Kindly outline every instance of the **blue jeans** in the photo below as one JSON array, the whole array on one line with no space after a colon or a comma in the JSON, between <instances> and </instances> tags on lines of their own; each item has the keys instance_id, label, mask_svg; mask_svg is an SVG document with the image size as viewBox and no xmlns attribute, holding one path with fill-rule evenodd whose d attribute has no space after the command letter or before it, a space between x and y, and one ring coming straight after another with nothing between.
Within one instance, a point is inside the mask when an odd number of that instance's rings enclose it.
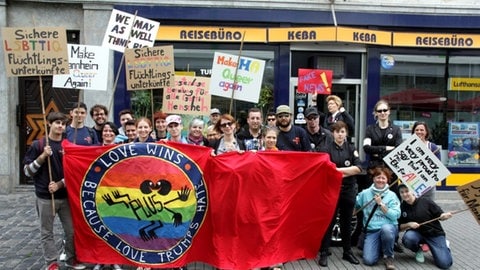
<instances>
[{"instance_id":1,"label":"blue jeans","mask_svg":"<svg viewBox=\"0 0 480 270\"><path fill-rule=\"evenodd\" d=\"M363 260L364 264L369 266L374 265L378 262L382 254L386 257L393 257L394 253L394 247L395 239L398 233L398 226L393 224L383 224L380 230L371 231L367 231L365 237L363 249Z\"/></svg>"},{"instance_id":2,"label":"blue jeans","mask_svg":"<svg viewBox=\"0 0 480 270\"><path fill-rule=\"evenodd\" d=\"M447 269L451 267L453 263L453 261L450 249L446 246L446 240L444 235L436 236L423 236L418 232L414 230L407 230L402 238L402 242L405 247L415 252L419 250L419 245L424 243L428 244L434 260L436 266L442 269Z\"/></svg>"}]
</instances>

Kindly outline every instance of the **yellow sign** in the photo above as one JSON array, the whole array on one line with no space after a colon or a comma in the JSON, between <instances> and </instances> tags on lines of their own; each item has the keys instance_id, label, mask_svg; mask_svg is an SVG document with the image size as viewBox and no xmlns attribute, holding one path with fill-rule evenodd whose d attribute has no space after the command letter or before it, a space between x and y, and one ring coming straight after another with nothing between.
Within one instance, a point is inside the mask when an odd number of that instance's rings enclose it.
<instances>
[{"instance_id":1,"label":"yellow sign","mask_svg":"<svg viewBox=\"0 0 480 270\"><path fill-rule=\"evenodd\" d=\"M391 46L392 42L392 33L385 31L379 31L366 29L352 28L341 27L337 27L337 41L346 42L356 43L369 44L384 45Z\"/></svg>"},{"instance_id":2,"label":"yellow sign","mask_svg":"<svg viewBox=\"0 0 480 270\"><path fill-rule=\"evenodd\" d=\"M465 78L451 77L453 78L449 78L449 88L447 89L454 91L480 91L480 78Z\"/></svg>"},{"instance_id":3,"label":"yellow sign","mask_svg":"<svg viewBox=\"0 0 480 270\"><path fill-rule=\"evenodd\" d=\"M480 48L480 35L466 34L446 34L424 33L393 33L393 46L420 47L425 47L430 48L434 47L439 48Z\"/></svg>"},{"instance_id":4,"label":"yellow sign","mask_svg":"<svg viewBox=\"0 0 480 270\"><path fill-rule=\"evenodd\" d=\"M303 42L326 41L336 41L336 27L305 27L301 28L268 28L268 42Z\"/></svg>"},{"instance_id":5,"label":"yellow sign","mask_svg":"<svg viewBox=\"0 0 480 270\"><path fill-rule=\"evenodd\" d=\"M215 42L225 42L229 43L234 42L241 42L245 33L244 42L267 42L267 30L264 28L241 28L219 27L202 27L180 26L165 26L161 25L157 34L156 39L162 41L192 41Z\"/></svg>"}]
</instances>

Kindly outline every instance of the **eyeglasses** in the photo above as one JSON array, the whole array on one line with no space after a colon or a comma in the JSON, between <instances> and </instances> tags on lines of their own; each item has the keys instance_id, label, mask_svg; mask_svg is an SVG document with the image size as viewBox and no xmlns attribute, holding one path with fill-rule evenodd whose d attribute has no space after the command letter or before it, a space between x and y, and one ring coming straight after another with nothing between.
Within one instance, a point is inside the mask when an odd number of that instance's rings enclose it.
<instances>
[{"instance_id":1,"label":"eyeglasses","mask_svg":"<svg viewBox=\"0 0 480 270\"><path fill-rule=\"evenodd\" d=\"M312 120L316 120L318 117L319 116L315 116L311 117L307 117L306 119L312 121Z\"/></svg>"},{"instance_id":2,"label":"eyeglasses","mask_svg":"<svg viewBox=\"0 0 480 270\"><path fill-rule=\"evenodd\" d=\"M383 112L384 113L389 111L389 109L380 109L375 111L378 113L382 113Z\"/></svg>"},{"instance_id":3,"label":"eyeglasses","mask_svg":"<svg viewBox=\"0 0 480 270\"><path fill-rule=\"evenodd\" d=\"M290 117L290 114L280 114L276 116L279 118L286 118Z\"/></svg>"},{"instance_id":4,"label":"eyeglasses","mask_svg":"<svg viewBox=\"0 0 480 270\"><path fill-rule=\"evenodd\" d=\"M275 121L277 119L273 118L268 118L267 121Z\"/></svg>"},{"instance_id":5,"label":"eyeglasses","mask_svg":"<svg viewBox=\"0 0 480 270\"><path fill-rule=\"evenodd\" d=\"M224 128L228 126L231 127L232 126L232 122L228 122L220 124L220 127Z\"/></svg>"}]
</instances>

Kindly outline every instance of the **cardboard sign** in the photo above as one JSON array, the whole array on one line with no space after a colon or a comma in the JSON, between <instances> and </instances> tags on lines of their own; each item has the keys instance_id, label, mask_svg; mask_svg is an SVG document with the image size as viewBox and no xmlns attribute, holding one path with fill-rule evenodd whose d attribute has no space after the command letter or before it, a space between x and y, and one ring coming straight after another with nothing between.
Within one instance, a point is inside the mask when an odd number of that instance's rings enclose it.
<instances>
[{"instance_id":1,"label":"cardboard sign","mask_svg":"<svg viewBox=\"0 0 480 270\"><path fill-rule=\"evenodd\" d=\"M333 71L331 70L309 69L298 69L298 87L297 91L300 93L315 93L319 94L330 95L331 91Z\"/></svg>"},{"instance_id":2,"label":"cardboard sign","mask_svg":"<svg viewBox=\"0 0 480 270\"><path fill-rule=\"evenodd\" d=\"M175 85L172 87L168 87L164 88L163 97L163 106L162 111L167 113L176 114L208 115L210 114L211 100L211 96L209 92L210 78L203 77L183 76L175 76Z\"/></svg>"},{"instance_id":3,"label":"cardboard sign","mask_svg":"<svg viewBox=\"0 0 480 270\"><path fill-rule=\"evenodd\" d=\"M153 47L160 23L139 16L113 9L110 18L103 41L102 46L120 52L124 52L126 48L132 48Z\"/></svg>"},{"instance_id":4,"label":"cardboard sign","mask_svg":"<svg viewBox=\"0 0 480 270\"><path fill-rule=\"evenodd\" d=\"M104 47L96 46L82 45L68 44L68 49L69 67L70 73L67 75L53 75L53 87L73 89L96 90L106 91L107 89L109 64L109 49Z\"/></svg>"},{"instance_id":5,"label":"cardboard sign","mask_svg":"<svg viewBox=\"0 0 480 270\"><path fill-rule=\"evenodd\" d=\"M141 90L162 88L172 86L174 83L174 59L173 46L169 45L170 46L147 47L143 48L129 49L125 49L125 62L127 85L127 90Z\"/></svg>"},{"instance_id":6,"label":"cardboard sign","mask_svg":"<svg viewBox=\"0 0 480 270\"><path fill-rule=\"evenodd\" d=\"M396 148L386 156L383 159L385 162L402 181L406 185L412 190L417 197L419 197L432 188L440 181L446 178L451 173L416 134L413 135Z\"/></svg>"},{"instance_id":7,"label":"cardboard sign","mask_svg":"<svg viewBox=\"0 0 480 270\"><path fill-rule=\"evenodd\" d=\"M68 74L68 55L66 33L65 28L57 27L35 27L31 28L2 28L2 32L4 48L4 55L6 71L7 76L13 77L28 76L36 76L62 74Z\"/></svg>"},{"instance_id":8,"label":"cardboard sign","mask_svg":"<svg viewBox=\"0 0 480 270\"><path fill-rule=\"evenodd\" d=\"M210 91L212 95L221 96L221 97L232 98L232 91L234 90L233 98L239 100L255 103L258 103L262 83L265 64L265 61L257 59L245 57L241 57L239 62L237 56L223 53L215 52L212 68L212 72L210 84ZM237 73L235 81L235 71ZM238 70L236 70L238 64Z\"/></svg>"},{"instance_id":9,"label":"cardboard sign","mask_svg":"<svg viewBox=\"0 0 480 270\"><path fill-rule=\"evenodd\" d=\"M458 185L457 190L464 201L467 205L477 221L477 222L480 226L480 179L479 179L459 187Z\"/></svg>"}]
</instances>

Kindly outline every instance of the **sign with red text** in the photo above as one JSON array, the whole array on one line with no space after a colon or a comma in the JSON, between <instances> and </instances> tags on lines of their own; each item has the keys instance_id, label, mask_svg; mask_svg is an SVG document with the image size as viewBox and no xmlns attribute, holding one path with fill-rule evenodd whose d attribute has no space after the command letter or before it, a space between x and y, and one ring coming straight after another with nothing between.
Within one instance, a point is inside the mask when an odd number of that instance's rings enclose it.
<instances>
[{"instance_id":1,"label":"sign with red text","mask_svg":"<svg viewBox=\"0 0 480 270\"><path fill-rule=\"evenodd\" d=\"M258 103L262 83L265 64L266 61L247 57L240 57L240 61L238 61L238 56L217 52L215 52L212 68L212 72L210 84L210 93L213 95L245 101L254 103ZM232 91L234 92L232 96Z\"/></svg>"},{"instance_id":2,"label":"sign with red text","mask_svg":"<svg viewBox=\"0 0 480 270\"><path fill-rule=\"evenodd\" d=\"M175 82L173 86L164 88L163 95L163 106L162 111L169 114L180 114L203 115L210 115L211 100L211 96L209 92L210 78L205 77L183 76L175 76Z\"/></svg>"},{"instance_id":3,"label":"sign with red text","mask_svg":"<svg viewBox=\"0 0 480 270\"><path fill-rule=\"evenodd\" d=\"M68 44L68 49L69 67L70 73L65 75L53 75L53 87L73 89L96 90L106 91L107 90L109 63L109 49L104 47L72 44Z\"/></svg>"},{"instance_id":4,"label":"sign with red text","mask_svg":"<svg viewBox=\"0 0 480 270\"><path fill-rule=\"evenodd\" d=\"M333 71L331 70L309 69L298 69L298 87L297 91L300 93L314 93L326 95L330 95L331 91Z\"/></svg>"},{"instance_id":5,"label":"sign with red text","mask_svg":"<svg viewBox=\"0 0 480 270\"><path fill-rule=\"evenodd\" d=\"M25 28L19 27L13 28L2 28L2 33L4 48L4 57L7 76L40 76L45 75L49 76L57 74L68 74L68 55L66 33L65 28L57 27L41 27Z\"/></svg>"},{"instance_id":6,"label":"sign with red text","mask_svg":"<svg viewBox=\"0 0 480 270\"><path fill-rule=\"evenodd\" d=\"M474 216L477 221L477 222L480 226L480 179L474 181L464 185L456 187L457 191L460 195L469 208L471 212Z\"/></svg>"},{"instance_id":7,"label":"sign with red text","mask_svg":"<svg viewBox=\"0 0 480 270\"><path fill-rule=\"evenodd\" d=\"M138 16L125 12L113 9L110 18L103 41L102 46L120 52L124 52L126 48L132 48L153 47L160 23Z\"/></svg>"},{"instance_id":8,"label":"sign with red text","mask_svg":"<svg viewBox=\"0 0 480 270\"><path fill-rule=\"evenodd\" d=\"M174 82L174 59L173 46L169 45L167 46L149 47L130 49L125 49L125 64L126 72L127 90L138 90L155 89L173 86Z\"/></svg>"},{"instance_id":9,"label":"sign with red text","mask_svg":"<svg viewBox=\"0 0 480 270\"><path fill-rule=\"evenodd\" d=\"M417 135L413 134L400 145L393 150L386 156L383 159L401 181L411 189L418 198L436 185L440 181L444 180L447 176L451 174L450 172L428 147Z\"/></svg>"}]
</instances>

